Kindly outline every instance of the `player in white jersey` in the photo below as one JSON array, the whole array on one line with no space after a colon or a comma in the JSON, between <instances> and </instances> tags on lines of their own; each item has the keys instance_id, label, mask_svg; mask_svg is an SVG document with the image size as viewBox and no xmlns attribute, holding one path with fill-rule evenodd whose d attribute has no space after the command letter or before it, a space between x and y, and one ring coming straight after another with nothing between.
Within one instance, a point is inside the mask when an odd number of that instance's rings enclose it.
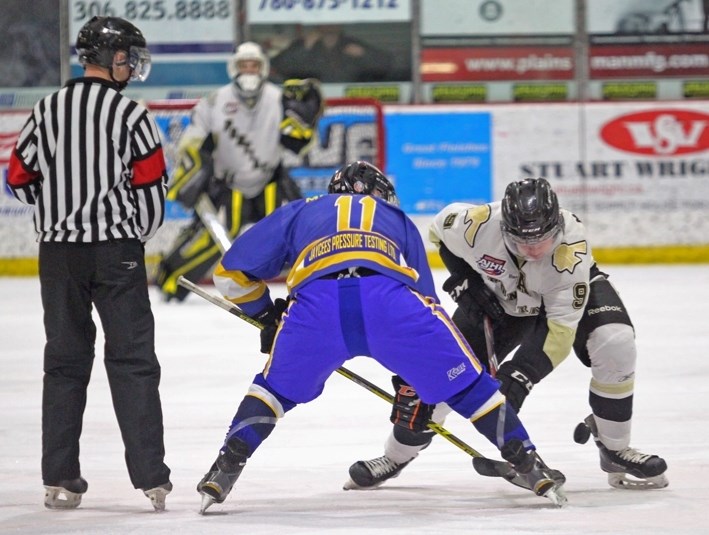
<instances>
[{"instance_id":1,"label":"player in white jersey","mask_svg":"<svg viewBox=\"0 0 709 535\"><path fill-rule=\"evenodd\" d=\"M519 410L533 387L556 368L573 349L583 364L591 368L589 399L592 413L577 429L574 437L577 442L585 442L592 433L599 450L601 467L613 487L642 489L667 487L666 462L658 456L644 454L629 446L631 427L636 351L633 327L624 305L605 274L595 264L583 224L573 213L559 207L557 198L546 179L523 179L508 185L502 202L478 205L456 203L448 206L436 216L429 237L439 248L443 261L451 274L442 287L458 304L453 320L482 362L488 361L488 370L495 372L496 358L505 359L496 374L502 392L515 410ZM400 377L394 377L396 399L392 413L393 430L386 442L384 457L353 463L345 488L365 489L375 487L395 476L431 442L434 433L425 426L429 417L440 424L451 410L443 404L432 407L424 405ZM484 324L489 318L493 335L486 336Z\"/></svg>"},{"instance_id":2,"label":"player in white jersey","mask_svg":"<svg viewBox=\"0 0 709 535\"><path fill-rule=\"evenodd\" d=\"M254 223L272 212L283 203L301 197L300 191L282 164L284 148L298 154L306 149L313 137L313 130L322 112L323 101L317 80L287 80L282 88L268 81L269 62L258 43L246 42L239 46L227 65L227 70L232 81L198 102L192 110L191 121L180 138L179 145L180 161L168 191L168 200L175 200L196 213L193 223L184 230L162 260L156 278L166 299L183 300L189 292L176 284L180 274L196 281L204 277L220 257L225 244L214 238L205 224L205 211L221 220L228 241L233 240L248 223Z\"/></svg>"}]
</instances>

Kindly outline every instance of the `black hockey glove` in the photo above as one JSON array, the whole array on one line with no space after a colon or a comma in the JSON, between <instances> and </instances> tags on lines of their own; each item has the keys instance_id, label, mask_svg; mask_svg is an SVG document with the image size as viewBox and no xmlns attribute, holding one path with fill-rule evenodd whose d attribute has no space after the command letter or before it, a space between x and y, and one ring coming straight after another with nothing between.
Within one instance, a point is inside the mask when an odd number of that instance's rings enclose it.
<instances>
[{"instance_id":1,"label":"black hockey glove","mask_svg":"<svg viewBox=\"0 0 709 535\"><path fill-rule=\"evenodd\" d=\"M527 396L531 391L534 385L533 381L529 378L527 374L519 369L512 362L504 362L497 372L496 378L500 382L499 391L506 396L507 400L514 410L518 413Z\"/></svg>"},{"instance_id":2,"label":"black hockey glove","mask_svg":"<svg viewBox=\"0 0 709 535\"><path fill-rule=\"evenodd\" d=\"M444 283L442 289L446 291L461 309L468 317L474 318L483 313L490 317L494 321L498 321L504 317L505 311L494 292L486 286L479 274L471 269L465 273L459 273L453 272L450 276Z\"/></svg>"},{"instance_id":3,"label":"black hockey glove","mask_svg":"<svg viewBox=\"0 0 709 535\"><path fill-rule=\"evenodd\" d=\"M287 306L287 301L279 298L274 301L274 304L268 307L254 317L258 321L263 325L260 335L261 346L260 351L266 354L270 354L281 317Z\"/></svg>"},{"instance_id":4,"label":"black hockey glove","mask_svg":"<svg viewBox=\"0 0 709 535\"><path fill-rule=\"evenodd\" d=\"M406 383L400 376L396 375L392 377L392 383L395 391L394 400L390 421L396 425L415 432L421 432L427 429L427 424L432 415L435 405L427 404L421 401L418 395L413 388Z\"/></svg>"}]
</instances>

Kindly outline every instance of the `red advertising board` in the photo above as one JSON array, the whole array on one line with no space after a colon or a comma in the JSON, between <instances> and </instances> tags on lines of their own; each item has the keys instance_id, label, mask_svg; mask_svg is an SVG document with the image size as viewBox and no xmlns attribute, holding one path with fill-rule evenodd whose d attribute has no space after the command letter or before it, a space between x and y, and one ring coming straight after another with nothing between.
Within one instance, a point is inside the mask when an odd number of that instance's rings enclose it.
<instances>
[{"instance_id":1,"label":"red advertising board","mask_svg":"<svg viewBox=\"0 0 709 535\"><path fill-rule=\"evenodd\" d=\"M706 44L642 44L638 45L614 45L592 46L590 51L589 66L591 79L597 79L646 77L659 78L677 76L688 77L709 75L709 49Z\"/></svg>"},{"instance_id":2,"label":"red advertising board","mask_svg":"<svg viewBox=\"0 0 709 535\"><path fill-rule=\"evenodd\" d=\"M521 81L530 80L572 80L574 76L574 56L573 49L569 47L539 47L503 47L433 48L427 48L422 51L421 73L423 82L464 81L507 80Z\"/></svg>"}]
</instances>

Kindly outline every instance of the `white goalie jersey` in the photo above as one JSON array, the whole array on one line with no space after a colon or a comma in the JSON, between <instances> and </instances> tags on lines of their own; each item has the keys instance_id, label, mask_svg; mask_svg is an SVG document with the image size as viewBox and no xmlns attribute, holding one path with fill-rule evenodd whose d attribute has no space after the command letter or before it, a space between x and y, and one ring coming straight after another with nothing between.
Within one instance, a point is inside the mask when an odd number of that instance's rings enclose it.
<instances>
[{"instance_id":1,"label":"white goalie jersey","mask_svg":"<svg viewBox=\"0 0 709 535\"><path fill-rule=\"evenodd\" d=\"M274 84L265 81L259 99L253 108L248 107L238 98L233 84L225 85L206 98L199 101L193 109L191 122L181 137L180 148L187 146L201 146L202 142L210 135L214 137L215 149L213 153L214 174L216 178L225 180L227 185L242 192L246 198L252 198L260 194L273 175L274 171L281 161L283 148L280 143L280 132L279 127L283 114L283 108L281 100L282 90Z\"/></svg>"},{"instance_id":2,"label":"white goalie jersey","mask_svg":"<svg viewBox=\"0 0 709 535\"><path fill-rule=\"evenodd\" d=\"M556 365L569 354L577 328L588 298L590 268L594 262L583 224L569 211L562 209L564 227L560 243L551 254L538 261L530 262L513 255L504 244L501 227L501 202L481 205L455 203L444 208L435 218L430 230L430 240L437 245L443 242L450 252L466 261L481 276L487 286L495 293L507 314L514 316L537 316L543 304L551 337L547 341L556 347L556 351L547 351Z\"/></svg>"}]
</instances>

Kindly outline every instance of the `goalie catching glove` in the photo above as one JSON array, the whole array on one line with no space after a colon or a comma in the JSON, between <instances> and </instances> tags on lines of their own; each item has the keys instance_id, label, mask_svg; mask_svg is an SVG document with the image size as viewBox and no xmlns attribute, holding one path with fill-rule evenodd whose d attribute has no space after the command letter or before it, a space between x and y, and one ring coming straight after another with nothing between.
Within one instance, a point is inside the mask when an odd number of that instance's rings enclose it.
<instances>
[{"instance_id":1,"label":"goalie catching glove","mask_svg":"<svg viewBox=\"0 0 709 535\"><path fill-rule=\"evenodd\" d=\"M275 338L282 314L287 308L289 302L283 299L277 298L272 305L268 307L254 317L263 327L260 333L260 343L261 341L260 353L270 354Z\"/></svg>"},{"instance_id":2,"label":"goalie catching glove","mask_svg":"<svg viewBox=\"0 0 709 535\"><path fill-rule=\"evenodd\" d=\"M283 118L280 123L281 143L284 147L296 154L302 154L313 139L315 129L324 109L324 101L318 80L310 78L301 80L295 79L286 80L283 85L282 103L283 109Z\"/></svg>"},{"instance_id":3,"label":"goalie catching glove","mask_svg":"<svg viewBox=\"0 0 709 535\"><path fill-rule=\"evenodd\" d=\"M395 393L390 421L394 424L415 432L421 432L427 429L427 425L432 415L435 405L424 403L419 397L415 390L403 380L400 376L397 375L392 377L392 383Z\"/></svg>"}]
</instances>

